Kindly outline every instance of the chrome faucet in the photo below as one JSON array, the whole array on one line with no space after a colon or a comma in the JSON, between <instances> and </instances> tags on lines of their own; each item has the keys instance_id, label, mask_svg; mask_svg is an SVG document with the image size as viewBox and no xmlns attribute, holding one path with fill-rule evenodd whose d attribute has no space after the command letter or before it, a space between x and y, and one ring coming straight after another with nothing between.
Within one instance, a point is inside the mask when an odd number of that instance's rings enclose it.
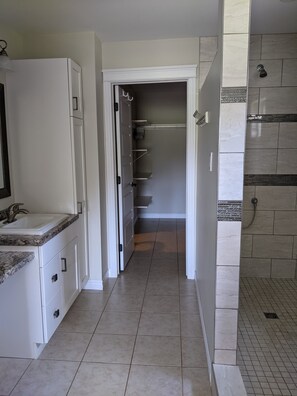
<instances>
[{"instance_id":1,"label":"chrome faucet","mask_svg":"<svg viewBox=\"0 0 297 396\"><path fill-rule=\"evenodd\" d=\"M6 209L6 223L11 223L14 221L17 214L22 213L26 214L30 212L29 211L25 209L20 209L20 206L24 204L22 203L15 203L11 205Z\"/></svg>"}]
</instances>

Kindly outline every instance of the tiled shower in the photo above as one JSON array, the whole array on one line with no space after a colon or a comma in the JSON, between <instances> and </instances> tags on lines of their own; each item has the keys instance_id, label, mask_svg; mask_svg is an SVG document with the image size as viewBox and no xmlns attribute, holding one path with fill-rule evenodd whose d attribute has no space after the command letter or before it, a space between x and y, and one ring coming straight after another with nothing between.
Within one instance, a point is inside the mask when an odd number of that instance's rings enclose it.
<instances>
[{"instance_id":1,"label":"tiled shower","mask_svg":"<svg viewBox=\"0 0 297 396\"><path fill-rule=\"evenodd\" d=\"M242 231L240 272L241 276L238 330L238 340L237 359L248 395L297 395L297 290L296 267L297 243L297 53L297 34L279 34L277 35L252 35L250 46L249 74L248 119L247 125L244 174L243 226ZM256 68L259 64L264 66L268 76L261 78ZM253 197L258 199L254 221L251 222L254 214Z\"/></svg>"},{"instance_id":2,"label":"tiled shower","mask_svg":"<svg viewBox=\"0 0 297 396\"><path fill-rule=\"evenodd\" d=\"M278 35L252 35L250 46L249 79L248 114L257 116L251 118L247 125L245 160L245 178L243 212L243 223L241 257L241 276L248 277L283 278L296 278L297 228L297 208L296 204L297 182L297 34L280 34ZM244 227L250 223L253 213L253 205L250 200L255 196L258 200L257 209L255 219L252 225L245 230ZM263 64L267 73L267 77L261 78L257 69L258 64Z\"/></svg>"},{"instance_id":3,"label":"tiled shower","mask_svg":"<svg viewBox=\"0 0 297 396\"><path fill-rule=\"evenodd\" d=\"M276 35L251 35L250 40L248 107L247 115L252 115L247 123L244 172L243 224L241 246L239 307L237 360L248 395L256 396L265 395L297 395L297 281L296 277L297 241L297 34L280 34ZM201 88L216 53L217 37L202 37L200 41L200 58L199 71ZM253 215L253 206L251 199L256 197L258 201L254 222L250 227L244 228L251 222ZM256 68L261 63L267 72L267 77L261 78ZM225 273L229 293L233 283ZM234 299L239 298L234 291Z\"/></svg>"}]
</instances>

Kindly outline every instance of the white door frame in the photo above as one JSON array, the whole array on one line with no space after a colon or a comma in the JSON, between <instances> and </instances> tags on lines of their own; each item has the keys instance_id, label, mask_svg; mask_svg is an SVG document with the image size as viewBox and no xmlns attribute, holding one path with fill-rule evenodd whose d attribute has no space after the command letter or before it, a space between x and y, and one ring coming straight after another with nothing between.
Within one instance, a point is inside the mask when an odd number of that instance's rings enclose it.
<instances>
[{"instance_id":1,"label":"white door frame","mask_svg":"<svg viewBox=\"0 0 297 396\"><path fill-rule=\"evenodd\" d=\"M114 85L169 82L187 82L187 121L186 144L186 274L189 279L195 279L196 257L196 230L197 216L196 212L197 198L197 136L195 120L193 114L196 109L196 87L197 65L184 65L182 66L154 67L144 68L122 69L109 69L103 70L104 96L104 139L105 161L105 178L107 230L107 259L108 273L109 277L117 277L119 272L119 258L118 249L119 245L118 228L117 191L116 176L117 172L116 167L116 141L114 117L113 88Z\"/></svg>"}]
</instances>

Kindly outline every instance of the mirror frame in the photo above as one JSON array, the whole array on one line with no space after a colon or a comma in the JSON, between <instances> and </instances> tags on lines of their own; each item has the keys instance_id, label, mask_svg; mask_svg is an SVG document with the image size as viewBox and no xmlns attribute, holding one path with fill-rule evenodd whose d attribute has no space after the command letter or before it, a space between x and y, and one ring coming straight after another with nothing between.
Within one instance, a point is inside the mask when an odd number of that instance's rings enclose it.
<instances>
[{"instance_id":1,"label":"mirror frame","mask_svg":"<svg viewBox=\"0 0 297 396\"><path fill-rule=\"evenodd\" d=\"M4 84L0 83L0 140L1 144L0 161L2 161L3 177L3 181L4 185L3 188L0 188L0 199L5 198L11 196L10 180L9 173L9 165L8 154L7 137L6 118L5 107L5 103Z\"/></svg>"}]
</instances>

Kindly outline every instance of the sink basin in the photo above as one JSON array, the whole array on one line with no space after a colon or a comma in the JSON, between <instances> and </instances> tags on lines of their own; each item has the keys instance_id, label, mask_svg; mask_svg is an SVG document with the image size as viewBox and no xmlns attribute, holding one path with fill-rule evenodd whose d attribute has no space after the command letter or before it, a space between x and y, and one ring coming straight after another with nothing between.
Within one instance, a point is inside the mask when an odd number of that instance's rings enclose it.
<instances>
[{"instance_id":1,"label":"sink basin","mask_svg":"<svg viewBox=\"0 0 297 396\"><path fill-rule=\"evenodd\" d=\"M42 235L61 222L70 215L64 214L26 214L24 215L17 215L15 222L5 224L3 220L0 224L0 234L9 234L38 235Z\"/></svg>"}]
</instances>

